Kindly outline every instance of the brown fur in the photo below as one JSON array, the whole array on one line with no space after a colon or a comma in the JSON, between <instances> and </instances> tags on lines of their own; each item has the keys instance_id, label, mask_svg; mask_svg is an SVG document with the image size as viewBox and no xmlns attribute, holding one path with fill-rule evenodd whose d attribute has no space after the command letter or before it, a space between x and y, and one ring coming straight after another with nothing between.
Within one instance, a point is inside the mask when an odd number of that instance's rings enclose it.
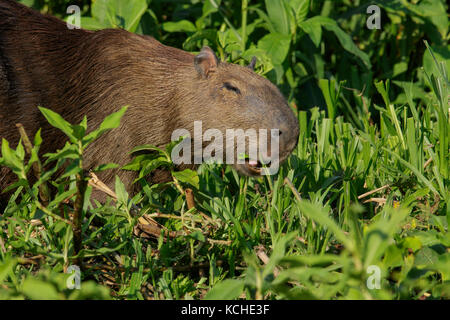
<instances>
[{"instance_id":1,"label":"brown fur","mask_svg":"<svg viewBox=\"0 0 450 320\"><path fill-rule=\"evenodd\" d=\"M60 114L70 123L78 123L87 115L89 128L96 128L106 116L126 105L130 106L119 128L103 136L88 148L85 157L85 163L87 170L103 163L114 162L123 165L130 161L129 151L137 145L148 144L162 146L170 142L173 129L184 128L191 130L194 120L203 120L203 130L214 128L222 130L229 128L279 128L283 132L281 144L281 157L285 159L295 146L298 134L298 122L278 89L268 81L247 68L222 62L215 67L213 62L206 59L206 63L195 66L193 54L174 48L165 46L152 38L133 34L123 30L109 29L94 32L82 30L69 30L65 23L53 17L45 16L11 0L0 0L0 138L5 138L14 146L18 144L19 136L15 124L22 123L31 138L40 127L44 141L41 153L52 152L64 145L66 139L63 134L49 125L38 110L38 106L49 108ZM130 189L135 173L124 171L109 171L99 177L110 186L116 173ZM16 178L5 168L0 168L0 190L13 182ZM237 94L223 87L225 82L231 83L240 89L241 93Z\"/></svg>"}]
</instances>

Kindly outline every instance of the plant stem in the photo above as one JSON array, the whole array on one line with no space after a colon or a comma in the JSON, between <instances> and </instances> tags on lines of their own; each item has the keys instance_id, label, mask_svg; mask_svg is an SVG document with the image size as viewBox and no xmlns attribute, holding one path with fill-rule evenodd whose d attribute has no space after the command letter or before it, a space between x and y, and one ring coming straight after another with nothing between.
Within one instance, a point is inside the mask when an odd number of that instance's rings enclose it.
<instances>
[{"instance_id":1,"label":"plant stem","mask_svg":"<svg viewBox=\"0 0 450 320\"><path fill-rule=\"evenodd\" d=\"M27 153L31 158L33 150L33 146L25 130L24 126L20 123L16 124L16 126L18 129ZM41 199L44 204L44 206L48 205L48 201L50 197L49 189L48 189L47 185L44 181L39 187L39 194ZM39 180L41 176L42 171L42 167L41 163L38 159L32 166L36 179Z\"/></svg>"},{"instance_id":2,"label":"plant stem","mask_svg":"<svg viewBox=\"0 0 450 320\"><path fill-rule=\"evenodd\" d=\"M80 171L76 176L77 193L74 205L73 224L72 229L73 227L74 251L74 255L77 256L80 251L82 247L82 218L83 208L87 186L88 183L84 176L83 167L82 152L82 147L80 144L79 149L80 158L79 167ZM78 257L74 259L74 263L81 268L82 264L82 257Z\"/></svg>"},{"instance_id":3,"label":"plant stem","mask_svg":"<svg viewBox=\"0 0 450 320\"><path fill-rule=\"evenodd\" d=\"M242 32L241 47L242 53L244 53L246 48L247 34L246 35L247 24L248 4L248 0L242 0Z\"/></svg>"}]
</instances>

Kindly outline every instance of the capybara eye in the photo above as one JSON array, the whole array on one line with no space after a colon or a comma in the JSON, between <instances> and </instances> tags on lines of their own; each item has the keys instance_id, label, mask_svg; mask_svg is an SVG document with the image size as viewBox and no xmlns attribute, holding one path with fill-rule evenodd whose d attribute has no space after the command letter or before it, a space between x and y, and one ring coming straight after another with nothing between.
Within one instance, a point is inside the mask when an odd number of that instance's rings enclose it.
<instances>
[{"instance_id":1,"label":"capybara eye","mask_svg":"<svg viewBox=\"0 0 450 320\"><path fill-rule=\"evenodd\" d=\"M242 93L241 92L238 88L234 86L227 82L225 82L223 86L225 88L230 91L232 91L238 94Z\"/></svg>"}]
</instances>

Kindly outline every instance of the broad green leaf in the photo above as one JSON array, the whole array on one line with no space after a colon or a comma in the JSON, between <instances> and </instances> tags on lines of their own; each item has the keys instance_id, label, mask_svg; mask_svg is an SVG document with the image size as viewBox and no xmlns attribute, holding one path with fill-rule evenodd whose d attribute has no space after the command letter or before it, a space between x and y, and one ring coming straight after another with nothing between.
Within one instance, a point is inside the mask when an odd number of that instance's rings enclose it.
<instances>
[{"instance_id":1,"label":"broad green leaf","mask_svg":"<svg viewBox=\"0 0 450 320\"><path fill-rule=\"evenodd\" d=\"M266 10L271 21L276 31L277 32L283 35L290 35L290 20L289 22L290 17L287 10L284 0L266 0L265 2L266 6Z\"/></svg>"},{"instance_id":2,"label":"broad green leaf","mask_svg":"<svg viewBox=\"0 0 450 320\"><path fill-rule=\"evenodd\" d=\"M436 27L440 34L443 39L447 36L449 28L448 13L444 5L445 1L437 0L421 0L417 5L409 4L408 5L409 8L414 7L418 11L415 11L428 20Z\"/></svg>"},{"instance_id":3,"label":"broad green leaf","mask_svg":"<svg viewBox=\"0 0 450 320\"><path fill-rule=\"evenodd\" d=\"M103 28L122 28L131 32L135 32L143 15L148 7L146 0L130 0L126 1L118 0L96 0L92 5L92 16L101 24Z\"/></svg>"},{"instance_id":4,"label":"broad green leaf","mask_svg":"<svg viewBox=\"0 0 450 320\"><path fill-rule=\"evenodd\" d=\"M422 243L418 237L412 236L414 237L406 237L401 243L402 248L406 249L410 249L414 252L422 248Z\"/></svg>"},{"instance_id":5,"label":"broad green leaf","mask_svg":"<svg viewBox=\"0 0 450 320\"><path fill-rule=\"evenodd\" d=\"M126 165L122 167L123 170L138 171L143 167L146 162L153 160L159 157L159 155L157 154L143 154L135 157L134 157L132 161Z\"/></svg>"},{"instance_id":6,"label":"broad green leaf","mask_svg":"<svg viewBox=\"0 0 450 320\"><path fill-rule=\"evenodd\" d=\"M312 19L308 19L299 23L299 27L307 34L308 34L311 40L317 48L318 47L319 47L321 41L322 35L322 26L320 22L316 20Z\"/></svg>"},{"instance_id":7,"label":"broad green leaf","mask_svg":"<svg viewBox=\"0 0 450 320\"><path fill-rule=\"evenodd\" d=\"M318 25L319 25L332 32L333 32L338 39L343 48L347 51L353 54L362 60L362 61L367 68L371 68L371 63L369 58L367 54L358 48L353 41L350 35L346 33L337 25L336 21L326 17L316 16L300 23L300 27L307 33L310 34L311 32L315 35L313 37L316 42L319 38L319 34L316 30Z\"/></svg>"},{"instance_id":8,"label":"broad green leaf","mask_svg":"<svg viewBox=\"0 0 450 320\"><path fill-rule=\"evenodd\" d=\"M188 238L202 242L206 241L206 239L204 235L199 231L195 231L188 234L187 237Z\"/></svg>"},{"instance_id":9,"label":"broad green leaf","mask_svg":"<svg viewBox=\"0 0 450 320\"><path fill-rule=\"evenodd\" d=\"M447 77L450 76L450 45L442 46L432 45L431 48L433 54L438 62L443 62L444 66ZM436 77L442 75L442 70L439 70L437 65L430 52L430 50L426 50L423 56L423 67L425 71L428 75L434 74Z\"/></svg>"},{"instance_id":10,"label":"broad green leaf","mask_svg":"<svg viewBox=\"0 0 450 320\"><path fill-rule=\"evenodd\" d=\"M170 167L173 163L169 162L165 156L163 156L148 161L144 161L142 164L143 167L139 174L139 177L133 182L136 182L142 178L143 178L159 167Z\"/></svg>"},{"instance_id":11,"label":"broad green leaf","mask_svg":"<svg viewBox=\"0 0 450 320\"><path fill-rule=\"evenodd\" d=\"M34 142L34 147L40 147L42 143L43 139L42 141L41 133L41 129L39 129L35 135Z\"/></svg>"},{"instance_id":12,"label":"broad green leaf","mask_svg":"<svg viewBox=\"0 0 450 320\"><path fill-rule=\"evenodd\" d=\"M45 154L44 155L47 159L44 164L45 165L53 161L64 159L70 159L74 160L75 159L79 159L80 156L76 145L72 144L71 144L67 142L65 146L60 150L55 153L51 153Z\"/></svg>"},{"instance_id":13,"label":"broad green leaf","mask_svg":"<svg viewBox=\"0 0 450 320\"><path fill-rule=\"evenodd\" d=\"M98 138L107 131L119 127L121 119L127 110L128 107L123 107L122 109L117 112L111 114L107 116L101 124L99 128L89 134L83 139L83 143L84 147L88 145L90 143Z\"/></svg>"},{"instance_id":14,"label":"broad green leaf","mask_svg":"<svg viewBox=\"0 0 450 320\"><path fill-rule=\"evenodd\" d=\"M127 205L129 197L127 192L125 186L118 176L116 176L115 187L115 194L116 192L118 202L123 204L126 205Z\"/></svg>"},{"instance_id":15,"label":"broad green leaf","mask_svg":"<svg viewBox=\"0 0 450 320\"><path fill-rule=\"evenodd\" d=\"M266 52L267 56L271 58L273 65L281 65L286 58L289 51L291 42L291 38L289 35L285 35L277 33L272 33L265 36L259 40L258 44L258 48L263 50Z\"/></svg>"},{"instance_id":16,"label":"broad green leaf","mask_svg":"<svg viewBox=\"0 0 450 320\"><path fill-rule=\"evenodd\" d=\"M306 19L307 15L308 15L309 11L310 0L290 0L288 2L291 7L294 11L297 25Z\"/></svg>"},{"instance_id":17,"label":"broad green leaf","mask_svg":"<svg viewBox=\"0 0 450 320\"><path fill-rule=\"evenodd\" d=\"M403 263L403 259L402 252L398 247L394 245L389 245L384 252L383 263L386 268L400 267Z\"/></svg>"},{"instance_id":18,"label":"broad green leaf","mask_svg":"<svg viewBox=\"0 0 450 320\"><path fill-rule=\"evenodd\" d=\"M6 258L6 260L5 261L4 259L0 265L0 284L2 284L5 280L8 275L9 274L13 272L13 270L17 263L17 260L12 258Z\"/></svg>"},{"instance_id":19,"label":"broad green leaf","mask_svg":"<svg viewBox=\"0 0 450 320\"><path fill-rule=\"evenodd\" d=\"M409 214L411 210L400 208L402 209L394 209L390 207L385 207L383 212L382 212L377 216L378 220L377 220L364 230L364 238L363 242L364 246L364 267L366 268L371 265L379 262L387 247L392 243L392 239L395 233L400 229L406 218Z\"/></svg>"},{"instance_id":20,"label":"broad green leaf","mask_svg":"<svg viewBox=\"0 0 450 320\"><path fill-rule=\"evenodd\" d=\"M157 147L153 145L143 145L133 148L132 151L130 153L130 154L142 151L156 151L161 153L164 154L164 151L160 148Z\"/></svg>"},{"instance_id":21,"label":"broad green leaf","mask_svg":"<svg viewBox=\"0 0 450 320\"><path fill-rule=\"evenodd\" d=\"M99 30L107 27L111 25L107 24L106 24L92 17L81 17L80 24L80 25L83 29L90 30Z\"/></svg>"},{"instance_id":22,"label":"broad green leaf","mask_svg":"<svg viewBox=\"0 0 450 320\"><path fill-rule=\"evenodd\" d=\"M72 291L68 299L71 300L86 300L90 299L103 300L110 300L111 298L110 293L110 289L99 284L91 280L89 281L82 282L80 290L72 290Z\"/></svg>"},{"instance_id":23,"label":"broad green leaf","mask_svg":"<svg viewBox=\"0 0 450 320\"><path fill-rule=\"evenodd\" d=\"M60 300L62 297L57 291L55 287L51 283L29 277L29 278L25 279L22 285L21 291L29 298L33 300Z\"/></svg>"},{"instance_id":24,"label":"broad green leaf","mask_svg":"<svg viewBox=\"0 0 450 320\"><path fill-rule=\"evenodd\" d=\"M438 256L438 261L435 261L435 267L437 271L441 273L443 279L442 280L448 284L450 280L450 253L446 253Z\"/></svg>"},{"instance_id":25,"label":"broad green leaf","mask_svg":"<svg viewBox=\"0 0 450 320\"><path fill-rule=\"evenodd\" d=\"M162 28L167 32L196 32L197 30L193 23L187 20L180 20L182 21L172 22L166 22L162 24Z\"/></svg>"},{"instance_id":26,"label":"broad green leaf","mask_svg":"<svg viewBox=\"0 0 450 320\"><path fill-rule=\"evenodd\" d=\"M182 183L185 183L193 186L198 189L199 187L199 177L197 172L189 169L186 169L182 171L173 171L172 174L176 179Z\"/></svg>"},{"instance_id":27,"label":"broad green leaf","mask_svg":"<svg viewBox=\"0 0 450 320\"><path fill-rule=\"evenodd\" d=\"M18 169L22 167L22 163L15 153L14 150L9 147L9 143L6 139L2 138L2 144L1 148L3 160L8 166L13 166Z\"/></svg>"},{"instance_id":28,"label":"broad green leaf","mask_svg":"<svg viewBox=\"0 0 450 320\"><path fill-rule=\"evenodd\" d=\"M53 111L49 109L41 107L39 107L39 109L44 116L51 125L59 129L68 136L71 141L75 143L77 139L74 134L73 130L72 125L61 117L60 115Z\"/></svg>"},{"instance_id":29,"label":"broad green leaf","mask_svg":"<svg viewBox=\"0 0 450 320\"><path fill-rule=\"evenodd\" d=\"M415 264L418 265L432 265L436 263L438 261L439 257L438 253L432 249L428 247L424 247L417 252L415 258Z\"/></svg>"},{"instance_id":30,"label":"broad green leaf","mask_svg":"<svg viewBox=\"0 0 450 320\"><path fill-rule=\"evenodd\" d=\"M204 299L207 300L233 300L238 298L242 293L244 289L244 281L236 279L228 279L219 283L212 288L207 294Z\"/></svg>"},{"instance_id":31,"label":"broad green leaf","mask_svg":"<svg viewBox=\"0 0 450 320\"><path fill-rule=\"evenodd\" d=\"M119 167L119 165L114 163L107 163L109 164L104 164L100 165L93 169L94 172L99 172L108 170L115 169Z\"/></svg>"}]
</instances>

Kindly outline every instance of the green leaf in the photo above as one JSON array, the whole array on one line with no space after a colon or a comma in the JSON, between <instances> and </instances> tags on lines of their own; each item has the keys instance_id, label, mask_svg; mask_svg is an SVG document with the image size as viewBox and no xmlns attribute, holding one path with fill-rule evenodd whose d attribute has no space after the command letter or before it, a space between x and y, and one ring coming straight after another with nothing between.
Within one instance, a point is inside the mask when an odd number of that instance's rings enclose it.
<instances>
[{"instance_id":1,"label":"green leaf","mask_svg":"<svg viewBox=\"0 0 450 320\"><path fill-rule=\"evenodd\" d=\"M9 145L8 141L3 138L2 137L2 142L1 149L3 161L4 165L8 166L20 179L25 179L26 181L26 175L24 169L23 161L21 161L14 151L14 150L9 147Z\"/></svg>"},{"instance_id":2,"label":"green leaf","mask_svg":"<svg viewBox=\"0 0 450 320\"><path fill-rule=\"evenodd\" d=\"M322 35L322 27L319 21L311 19L309 19L299 23L299 27L307 34L308 34L311 40L317 48L318 47L319 47L321 41Z\"/></svg>"},{"instance_id":3,"label":"green leaf","mask_svg":"<svg viewBox=\"0 0 450 320\"><path fill-rule=\"evenodd\" d=\"M438 272L440 272L442 276L442 280L448 284L450 280L450 253L446 252L448 253L443 254L438 257L438 261L435 261L435 266Z\"/></svg>"},{"instance_id":4,"label":"green leaf","mask_svg":"<svg viewBox=\"0 0 450 320\"><path fill-rule=\"evenodd\" d=\"M124 170L134 171L138 171L144 166L144 162L147 162L155 159L159 157L159 155L157 154L143 154L135 157L134 157L132 161L126 165L121 168Z\"/></svg>"},{"instance_id":5,"label":"green leaf","mask_svg":"<svg viewBox=\"0 0 450 320\"><path fill-rule=\"evenodd\" d=\"M99 172L109 170L115 169L121 167L117 164L113 163L107 163L109 164L104 164L100 165L93 169L94 172Z\"/></svg>"},{"instance_id":6,"label":"green leaf","mask_svg":"<svg viewBox=\"0 0 450 320\"><path fill-rule=\"evenodd\" d=\"M34 140L34 147L40 147L42 143L41 130L42 129L39 129L36 134Z\"/></svg>"},{"instance_id":7,"label":"green leaf","mask_svg":"<svg viewBox=\"0 0 450 320\"><path fill-rule=\"evenodd\" d=\"M188 184L193 186L198 189L199 187L199 177L197 172L189 169L185 169L187 170L179 171L173 171L172 174L179 182Z\"/></svg>"},{"instance_id":8,"label":"green leaf","mask_svg":"<svg viewBox=\"0 0 450 320\"><path fill-rule=\"evenodd\" d=\"M6 139L2 138L2 147L1 145L2 156L5 163L14 165L15 166L20 167L21 165L21 161L17 157L13 151L9 146L9 142Z\"/></svg>"},{"instance_id":9,"label":"green leaf","mask_svg":"<svg viewBox=\"0 0 450 320\"><path fill-rule=\"evenodd\" d=\"M272 273L276 266L281 260L285 255L286 248L291 241L297 236L297 232L293 232L281 237L275 244L272 253L268 262L264 268L263 275L263 279L267 276Z\"/></svg>"},{"instance_id":10,"label":"green leaf","mask_svg":"<svg viewBox=\"0 0 450 320\"><path fill-rule=\"evenodd\" d=\"M162 24L162 27L164 31L169 32L196 32L197 30L194 24L191 22L187 20L180 20L182 21L172 22L166 22Z\"/></svg>"},{"instance_id":11,"label":"green leaf","mask_svg":"<svg viewBox=\"0 0 450 320\"><path fill-rule=\"evenodd\" d=\"M122 182L118 176L116 176L115 187L115 194L116 192L118 202L123 204L126 205L127 205L129 197L129 196L126 190L125 186Z\"/></svg>"},{"instance_id":12,"label":"green leaf","mask_svg":"<svg viewBox=\"0 0 450 320\"><path fill-rule=\"evenodd\" d=\"M436 76L443 76L443 70L439 66L439 65L435 60L442 62L444 65L445 73L447 76L450 75L450 45L442 46L433 45L427 50L426 50L423 56L423 67L425 71L428 75L434 74Z\"/></svg>"},{"instance_id":13,"label":"green leaf","mask_svg":"<svg viewBox=\"0 0 450 320\"><path fill-rule=\"evenodd\" d=\"M418 237L412 236L414 237L406 237L401 243L402 248L406 249L410 249L414 252L422 248L422 243Z\"/></svg>"},{"instance_id":14,"label":"green leaf","mask_svg":"<svg viewBox=\"0 0 450 320\"><path fill-rule=\"evenodd\" d=\"M190 233L185 237L202 242L205 242L206 240L205 236L199 231L195 231Z\"/></svg>"},{"instance_id":15,"label":"green leaf","mask_svg":"<svg viewBox=\"0 0 450 320\"><path fill-rule=\"evenodd\" d=\"M207 300L230 300L237 299L242 293L244 289L244 281L235 279L228 279L221 282L214 286L207 294L204 299Z\"/></svg>"},{"instance_id":16,"label":"green leaf","mask_svg":"<svg viewBox=\"0 0 450 320\"><path fill-rule=\"evenodd\" d=\"M290 0L288 2L291 7L294 11L297 25L306 19L307 15L308 15L309 11L310 0Z\"/></svg>"},{"instance_id":17,"label":"green leaf","mask_svg":"<svg viewBox=\"0 0 450 320\"><path fill-rule=\"evenodd\" d=\"M61 202L65 200L70 198L77 193L78 190L75 188L64 192L60 194L51 201L48 206L49 209L57 207Z\"/></svg>"},{"instance_id":18,"label":"green leaf","mask_svg":"<svg viewBox=\"0 0 450 320\"><path fill-rule=\"evenodd\" d=\"M386 106L387 108L390 104L389 94L388 96L388 94L390 85L388 84L390 83L389 78L386 82L386 89L384 82L381 80L377 82L374 83L377 90L380 94L381 95Z\"/></svg>"},{"instance_id":19,"label":"green leaf","mask_svg":"<svg viewBox=\"0 0 450 320\"><path fill-rule=\"evenodd\" d=\"M406 209L394 209L388 206L386 206L383 211L377 217L376 221L364 230L364 238L363 242L364 250L364 267L366 268L371 265L379 262L387 247L392 243L394 234L399 231L410 211Z\"/></svg>"},{"instance_id":20,"label":"green leaf","mask_svg":"<svg viewBox=\"0 0 450 320\"><path fill-rule=\"evenodd\" d=\"M127 111L128 107L123 107L122 109L117 112L111 114L107 116L101 124L99 128L96 130L87 135L83 140L83 146L86 146L98 138L107 131L119 127L121 119L125 113Z\"/></svg>"},{"instance_id":21,"label":"green leaf","mask_svg":"<svg viewBox=\"0 0 450 320\"><path fill-rule=\"evenodd\" d=\"M424 247L418 251L415 257L415 264L418 265L432 265L436 263L438 261L439 257L438 253L432 249L428 247Z\"/></svg>"},{"instance_id":22,"label":"green leaf","mask_svg":"<svg viewBox=\"0 0 450 320\"><path fill-rule=\"evenodd\" d=\"M75 159L79 159L80 156L77 148L75 144L71 144L67 142L63 149L60 150L55 153L48 153L43 156L48 158L44 164L45 165L53 161L59 160L62 159L70 159L74 160Z\"/></svg>"},{"instance_id":23,"label":"green leaf","mask_svg":"<svg viewBox=\"0 0 450 320\"><path fill-rule=\"evenodd\" d=\"M319 25L332 32L333 32L344 49L349 52L361 59L367 69L371 68L371 63L369 58L367 54L359 49L352 40L351 36L346 33L339 27L335 21L329 18L320 16L316 16L300 23L300 27L308 34L313 31L317 34L313 37L317 37L318 34L316 30L317 26ZM306 24L306 29L304 28ZM315 39L317 42L317 38Z\"/></svg>"},{"instance_id":24,"label":"green leaf","mask_svg":"<svg viewBox=\"0 0 450 320\"><path fill-rule=\"evenodd\" d=\"M448 13L444 5L445 1L437 0L422 0L417 5L409 4L409 8L413 7L417 10L416 12L428 20L436 27L440 34L443 39L447 36L449 25L448 17Z\"/></svg>"},{"instance_id":25,"label":"green leaf","mask_svg":"<svg viewBox=\"0 0 450 320\"><path fill-rule=\"evenodd\" d=\"M402 252L398 247L394 245L389 245L384 252L383 263L385 267L390 268L402 266L403 262L403 259Z\"/></svg>"},{"instance_id":26,"label":"green leaf","mask_svg":"<svg viewBox=\"0 0 450 320\"><path fill-rule=\"evenodd\" d=\"M77 139L74 134L73 130L72 125L61 117L60 115L53 111L49 109L41 107L39 107L39 109L44 116L51 125L59 129L68 136L71 141L71 142L76 143Z\"/></svg>"},{"instance_id":27,"label":"green leaf","mask_svg":"<svg viewBox=\"0 0 450 320\"><path fill-rule=\"evenodd\" d=\"M266 0L265 2L266 6L266 10L271 21L276 31L277 32L283 35L290 35L290 23L289 19L291 18L288 13L284 0Z\"/></svg>"},{"instance_id":28,"label":"green leaf","mask_svg":"<svg viewBox=\"0 0 450 320\"><path fill-rule=\"evenodd\" d=\"M147 161L142 162L143 167L139 174L139 177L133 182L136 182L142 178L143 178L149 174L154 170L160 167L170 167L173 163L169 162L165 156L161 157L158 157L158 158Z\"/></svg>"},{"instance_id":29,"label":"green leaf","mask_svg":"<svg viewBox=\"0 0 450 320\"><path fill-rule=\"evenodd\" d=\"M291 38L289 35L285 35L278 33L272 33L265 36L259 40L258 44L258 48L263 50L266 52L267 56L271 58L273 65L281 65L286 58L289 51L290 46L291 42Z\"/></svg>"},{"instance_id":30,"label":"green leaf","mask_svg":"<svg viewBox=\"0 0 450 320\"><path fill-rule=\"evenodd\" d=\"M13 272L13 270L17 263L17 260L12 258L7 258L6 260L2 261L2 263L0 265L0 284L2 284L5 280L8 275L9 274Z\"/></svg>"},{"instance_id":31,"label":"green leaf","mask_svg":"<svg viewBox=\"0 0 450 320\"><path fill-rule=\"evenodd\" d=\"M122 28L131 32L135 32L143 15L146 11L148 7L146 0L130 0L126 1L120 0L96 0L92 5L92 15L99 23L103 28Z\"/></svg>"},{"instance_id":32,"label":"green leaf","mask_svg":"<svg viewBox=\"0 0 450 320\"><path fill-rule=\"evenodd\" d=\"M58 293L55 287L50 283L39 280L32 278L27 278L23 283L21 291L30 299L35 300L59 300L62 298Z\"/></svg>"},{"instance_id":33,"label":"green leaf","mask_svg":"<svg viewBox=\"0 0 450 320\"><path fill-rule=\"evenodd\" d=\"M142 151L156 151L162 154L166 153L162 150L163 149L157 147L153 145L143 145L133 148L132 150L130 153L130 154Z\"/></svg>"},{"instance_id":34,"label":"green leaf","mask_svg":"<svg viewBox=\"0 0 450 320\"><path fill-rule=\"evenodd\" d=\"M106 24L92 17L81 17L80 24L80 25L83 29L90 30L98 30L106 28L110 24Z\"/></svg>"}]
</instances>

